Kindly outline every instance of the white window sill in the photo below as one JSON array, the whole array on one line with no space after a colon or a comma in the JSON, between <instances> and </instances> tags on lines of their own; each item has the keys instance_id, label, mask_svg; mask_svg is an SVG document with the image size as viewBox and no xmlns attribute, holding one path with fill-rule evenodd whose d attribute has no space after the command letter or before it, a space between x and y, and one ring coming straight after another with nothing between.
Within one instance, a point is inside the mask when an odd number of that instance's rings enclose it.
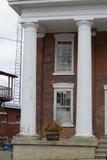
<instances>
[{"instance_id":1,"label":"white window sill","mask_svg":"<svg viewBox=\"0 0 107 160\"><path fill-rule=\"evenodd\" d=\"M16 124L20 124L21 123L16 121Z\"/></svg>"},{"instance_id":2,"label":"white window sill","mask_svg":"<svg viewBox=\"0 0 107 160\"><path fill-rule=\"evenodd\" d=\"M65 128L71 128L75 126L72 124L62 124L62 127Z\"/></svg>"},{"instance_id":3,"label":"white window sill","mask_svg":"<svg viewBox=\"0 0 107 160\"><path fill-rule=\"evenodd\" d=\"M64 75L65 77L65 75L69 76L70 75L74 75L76 73L68 72L56 72L51 75Z\"/></svg>"}]
</instances>

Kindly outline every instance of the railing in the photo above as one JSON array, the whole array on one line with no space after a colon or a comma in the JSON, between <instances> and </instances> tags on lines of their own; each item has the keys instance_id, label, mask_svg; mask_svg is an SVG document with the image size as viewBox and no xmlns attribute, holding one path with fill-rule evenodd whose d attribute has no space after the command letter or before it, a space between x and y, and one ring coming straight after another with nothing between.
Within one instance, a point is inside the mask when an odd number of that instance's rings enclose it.
<instances>
[{"instance_id":1,"label":"railing","mask_svg":"<svg viewBox=\"0 0 107 160\"><path fill-rule=\"evenodd\" d=\"M0 101L4 102L2 101L8 101L12 100L12 88L7 87L3 86L0 86Z\"/></svg>"}]
</instances>

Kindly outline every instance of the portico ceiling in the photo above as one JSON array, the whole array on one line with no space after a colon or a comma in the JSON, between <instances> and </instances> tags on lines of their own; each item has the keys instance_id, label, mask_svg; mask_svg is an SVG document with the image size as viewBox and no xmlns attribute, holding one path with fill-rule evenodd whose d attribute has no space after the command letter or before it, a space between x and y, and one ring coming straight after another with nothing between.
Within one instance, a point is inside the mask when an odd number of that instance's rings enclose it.
<instances>
[{"instance_id":1,"label":"portico ceiling","mask_svg":"<svg viewBox=\"0 0 107 160\"><path fill-rule=\"evenodd\" d=\"M72 20L55 20L57 21L53 20L51 21L40 21L39 25L40 24L39 32L40 31L44 31L49 33L54 32L52 33L63 32L73 32L77 31L77 28L75 22Z\"/></svg>"},{"instance_id":2,"label":"portico ceiling","mask_svg":"<svg viewBox=\"0 0 107 160\"><path fill-rule=\"evenodd\" d=\"M48 21L40 21L39 24L39 32L54 33L69 32L77 32L78 29L75 21L73 20L52 20ZM97 31L107 31L107 19L95 19L94 21L93 19L93 24L92 28L94 28L95 30L95 27Z\"/></svg>"}]
</instances>

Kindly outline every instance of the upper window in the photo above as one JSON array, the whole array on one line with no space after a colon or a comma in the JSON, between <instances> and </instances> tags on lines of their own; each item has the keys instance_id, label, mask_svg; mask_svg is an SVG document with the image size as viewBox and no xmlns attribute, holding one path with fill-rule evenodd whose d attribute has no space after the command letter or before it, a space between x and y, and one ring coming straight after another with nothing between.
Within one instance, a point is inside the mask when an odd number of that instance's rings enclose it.
<instances>
[{"instance_id":1,"label":"upper window","mask_svg":"<svg viewBox=\"0 0 107 160\"><path fill-rule=\"evenodd\" d=\"M69 75L73 74L73 69L74 71L73 64L73 60L74 44L74 35L72 34L56 34L55 37L55 73L53 74L65 75Z\"/></svg>"},{"instance_id":2,"label":"upper window","mask_svg":"<svg viewBox=\"0 0 107 160\"><path fill-rule=\"evenodd\" d=\"M53 83L54 93L54 120L60 123L65 127L69 127L73 126L73 89L74 85L73 84L65 83L55 83L54 85Z\"/></svg>"}]
</instances>

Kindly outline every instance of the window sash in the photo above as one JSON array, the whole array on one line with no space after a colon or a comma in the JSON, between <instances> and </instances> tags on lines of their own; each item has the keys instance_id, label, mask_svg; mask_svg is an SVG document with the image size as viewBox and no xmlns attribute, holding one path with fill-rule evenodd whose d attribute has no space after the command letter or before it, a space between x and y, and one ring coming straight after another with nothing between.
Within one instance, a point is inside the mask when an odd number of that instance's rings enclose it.
<instances>
[{"instance_id":1,"label":"window sash","mask_svg":"<svg viewBox=\"0 0 107 160\"><path fill-rule=\"evenodd\" d=\"M65 89L54 89L54 120L59 121L62 125L66 127L70 127L73 126L73 89L68 89L69 88ZM70 103L69 105L65 105L63 101L63 105L62 105L58 103L57 102L58 99L57 98L58 92L62 93L61 92L65 94L65 93L70 92L70 95L68 99L70 99Z\"/></svg>"},{"instance_id":2,"label":"window sash","mask_svg":"<svg viewBox=\"0 0 107 160\"><path fill-rule=\"evenodd\" d=\"M63 33L59 34L56 34L54 35L55 39L55 60L54 67L54 71L53 75L74 75L74 40L75 34L67 33ZM67 47L68 49L65 50L68 51L64 54L67 55L62 57L64 57L61 61L60 59L62 55L62 50L61 52L62 48L61 50L62 47L60 47L60 52L61 53L57 54L58 50L58 45L61 46L63 45L66 48L66 46L70 46L71 47ZM69 50L70 48L70 52ZM71 51L71 55L70 53Z\"/></svg>"},{"instance_id":3,"label":"window sash","mask_svg":"<svg viewBox=\"0 0 107 160\"><path fill-rule=\"evenodd\" d=\"M56 69L58 72L63 71L67 71L68 72L72 70L72 41L61 41L61 40L57 42L57 51L56 55L57 53L56 58Z\"/></svg>"}]
</instances>

